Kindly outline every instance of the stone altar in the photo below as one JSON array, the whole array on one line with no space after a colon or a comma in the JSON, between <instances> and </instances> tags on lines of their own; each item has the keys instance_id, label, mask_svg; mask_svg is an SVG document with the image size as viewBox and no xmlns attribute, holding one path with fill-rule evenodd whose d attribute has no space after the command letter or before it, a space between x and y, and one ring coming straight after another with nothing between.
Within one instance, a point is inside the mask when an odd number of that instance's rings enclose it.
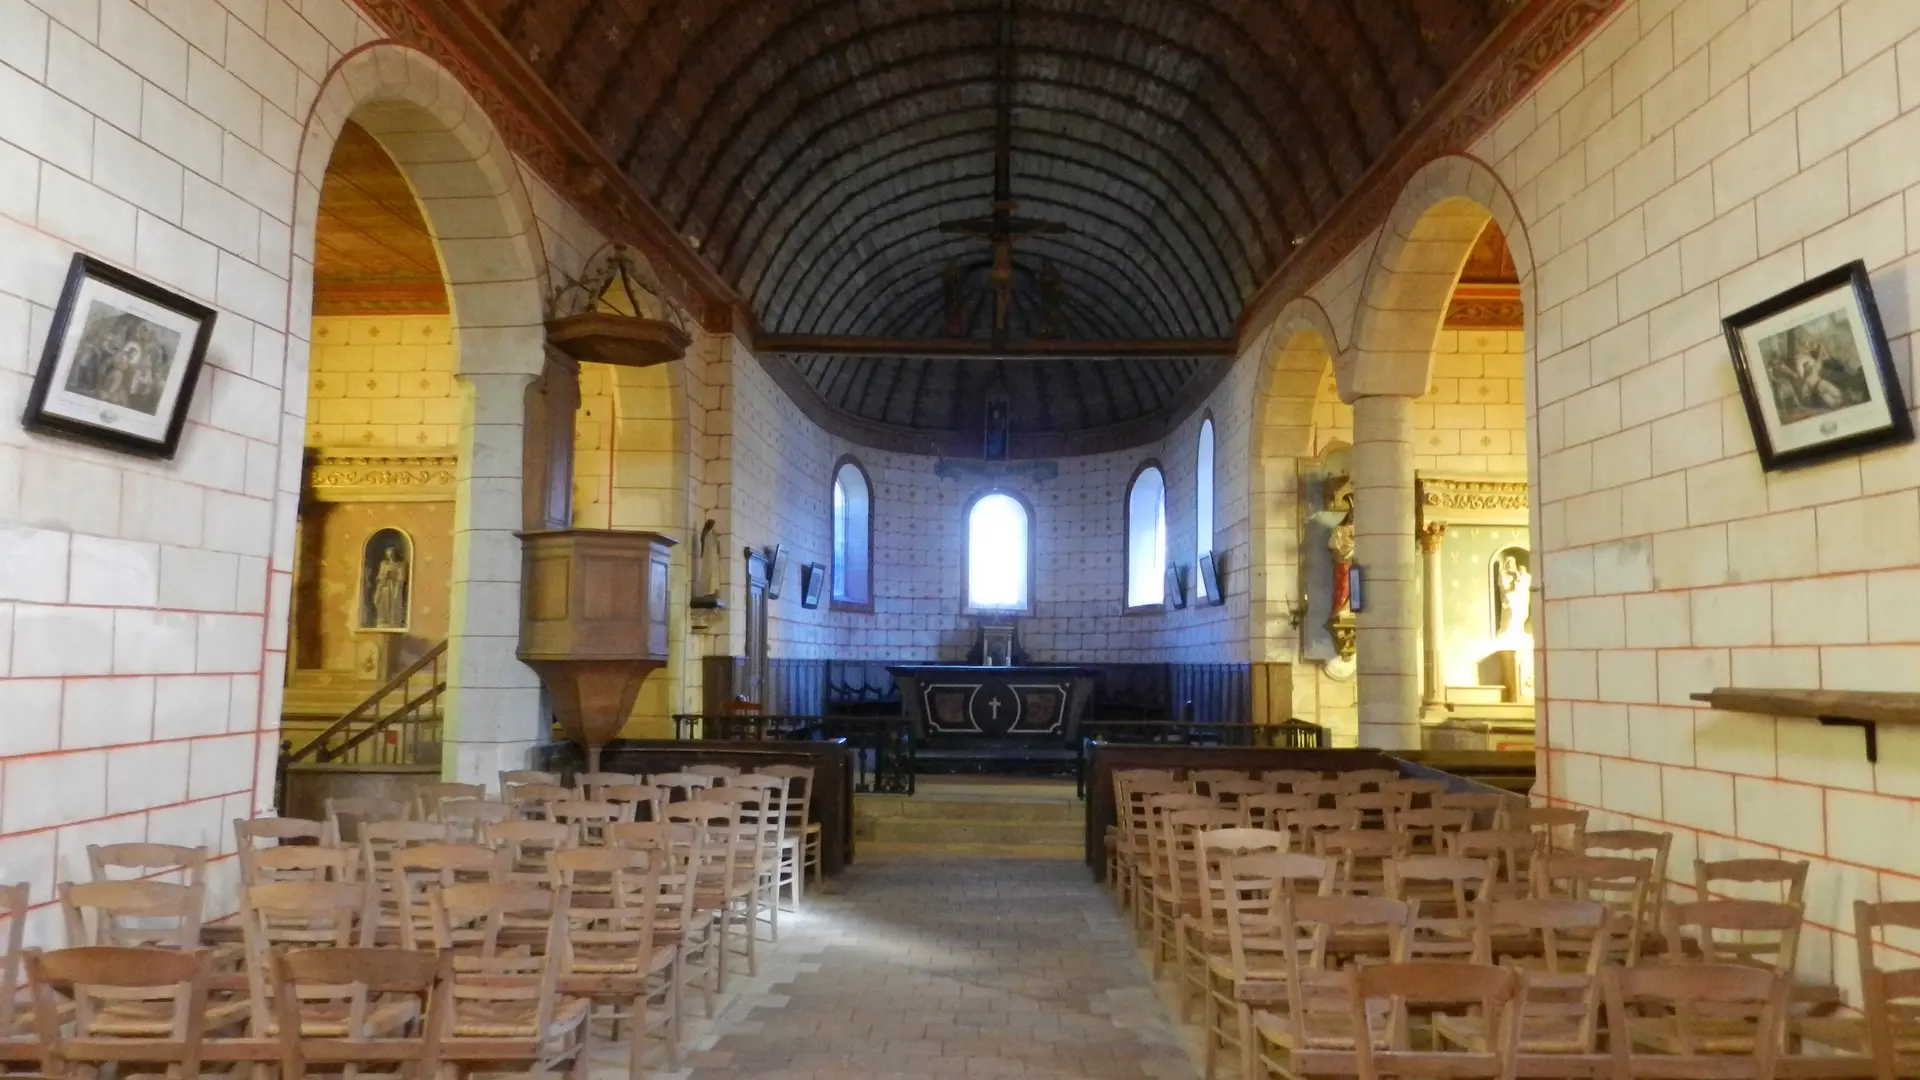
<instances>
[{"instance_id":1,"label":"stone altar","mask_svg":"<svg viewBox=\"0 0 1920 1080\"><path fill-rule=\"evenodd\" d=\"M904 710L913 724L921 761L945 759L986 765L995 762L1055 762L1071 757L1097 672L1072 666L974 666L928 665L889 667L900 689Z\"/></svg>"}]
</instances>

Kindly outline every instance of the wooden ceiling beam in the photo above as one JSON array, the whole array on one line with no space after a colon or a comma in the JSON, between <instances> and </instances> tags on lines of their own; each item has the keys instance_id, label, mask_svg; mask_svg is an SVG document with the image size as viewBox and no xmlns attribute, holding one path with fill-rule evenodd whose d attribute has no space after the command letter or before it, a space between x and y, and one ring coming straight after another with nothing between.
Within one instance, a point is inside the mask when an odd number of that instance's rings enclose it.
<instances>
[{"instance_id":1,"label":"wooden ceiling beam","mask_svg":"<svg viewBox=\"0 0 1920 1080\"><path fill-rule=\"evenodd\" d=\"M957 339L897 339L819 335L778 335L762 333L753 342L758 353L794 356L825 355L899 358L1004 360L1230 358L1236 354L1236 343L1229 339L1057 340L1010 342L1002 348L984 340Z\"/></svg>"}]
</instances>

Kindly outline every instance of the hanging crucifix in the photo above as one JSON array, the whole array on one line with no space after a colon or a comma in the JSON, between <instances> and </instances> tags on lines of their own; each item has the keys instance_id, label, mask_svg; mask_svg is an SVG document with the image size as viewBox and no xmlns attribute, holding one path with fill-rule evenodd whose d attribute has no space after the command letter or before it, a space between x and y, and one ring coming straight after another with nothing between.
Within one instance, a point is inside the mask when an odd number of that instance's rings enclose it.
<instances>
[{"instance_id":1,"label":"hanging crucifix","mask_svg":"<svg viewBox=\"0 0 1920 1080\"><path fill-rule=\"evenodd\" d=\"M1013 242L1030 236L1056 234L1071 231L1064 224L1020 217L1015 214L1016 206L1011 190L1013 86L1013 0L1002 0L996 61L995 105L996 109L995 183L993 208L991 216L941 223L942 231L988 240L993 258L988 279L994 295L993 344L1004 347L1010 334L1015 273Z\"/></svg>"}]
</instances>

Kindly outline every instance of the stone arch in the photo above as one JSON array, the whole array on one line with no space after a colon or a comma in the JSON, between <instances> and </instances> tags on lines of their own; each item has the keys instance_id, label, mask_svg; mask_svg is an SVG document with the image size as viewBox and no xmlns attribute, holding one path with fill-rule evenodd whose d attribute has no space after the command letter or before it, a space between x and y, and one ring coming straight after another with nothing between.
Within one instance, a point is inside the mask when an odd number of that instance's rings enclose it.
<instances>
[{"instance_id":1,"label":"stone arch","mask_svg":"<svg viewBox=\"0 0 1920 1080\"><path fill-rule=\"evenodd\" d=\"M1289 625L1289 608L1297 598L1298 557L1296 459L1313 454L1315 398L1320 384L1335 358L1335 329L1323 306L1303 296L1284 307L1267 330L1258 352L1261 358L1251 403L1253 436L1249 441L1251 578L1250 603L1252 652L1256 660L1287 662L1295 660L1299 641Z\"/></svg>"},{"instance_id":2,"label":"stone arch","mask_svg":"<svg viewBox=\"0 0 1920 1080\"><path fill-rule=\"evenodd\" d=\"M1366 272L1352 330L1350 355L1337 370L1342 396L1348 400L1369 395L1420 396L1429 380L1432 349L1463 263L1488 220L1496 222L1505 236L1520 276L1523 310L1533 311L1534 262L1525 226L1512 196L1492 170L1475 158L1455 154L1428 163L1403 188L1378 238ZM1527 320L1528 354L1532 354L1533 319Z\"/></svg>"},{"instance_id":3,"label":"stone arch","mask_svg":"<svg viewBox=\"0 0 1920 1080\"><path fill-rule=\"evenodd\" d=\"M516 160L481 108L452 75L422 53L383 41L350 52L329 72L306 119L295 177L289 329L295 343L289 378L303 383L307 364L301 358L311 332L314 252L322 183L345 123L351 118L382 144L413 188L438 252L452 308L456 375L463 400L456 496L443 772L451 779L491 783L501 769L527 767L529 748L543 740L539 684L532 671L513 658L519 631L520 554L514 531L521 527L526 388L545 365L544 315L547 273L536 220ZM275 511L278 535L291 535L297 511L305 393L297 386L287 388L288 417L282 439L282 493ZM275 545L275 597L291 588L291 544Z\"/></svg>"}]
</instances>

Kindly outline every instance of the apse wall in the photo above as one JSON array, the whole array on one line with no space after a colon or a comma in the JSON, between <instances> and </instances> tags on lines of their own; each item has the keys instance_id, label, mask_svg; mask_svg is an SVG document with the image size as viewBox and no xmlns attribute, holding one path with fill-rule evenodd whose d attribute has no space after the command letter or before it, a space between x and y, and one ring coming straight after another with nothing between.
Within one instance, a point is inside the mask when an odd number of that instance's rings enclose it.
<instances>
[{"instance_id":1,"label":"apse wall","mask_svg":"<svg viewBox=\"0 0 1920 1080\"><path fill-rule=\"evenodd\" d=\"M770 646L773 656L948 662L963 660L973 643L976 620L962 613L964 510L971 497L992 487L1015 490L1031 503L1035 517L1034 612L1021 620L1022 645L1039 662L1219 662L1245 659L1246 575L1245 420L1225 386L1218 393L1216 523L1230 602L1220 607L1190 604L1186 611L1124 614L1125 507L1128 484L1141 464L1157 460L1167 472L1169 555L1190 570L1195 561L1195 458L1201 413L1193 414L1166 439L1133 451L1003 464L877 451L832 436L810 420L746 351L736 347L733 367L733 487L729 503L736 536L745 544L762 547L784 543L793 566L781 599L770 606ZM831 562L831 471L844 454L860 462L874 483L873 613L802 609L798 566Z\"/></svg>"}]
</instances>

